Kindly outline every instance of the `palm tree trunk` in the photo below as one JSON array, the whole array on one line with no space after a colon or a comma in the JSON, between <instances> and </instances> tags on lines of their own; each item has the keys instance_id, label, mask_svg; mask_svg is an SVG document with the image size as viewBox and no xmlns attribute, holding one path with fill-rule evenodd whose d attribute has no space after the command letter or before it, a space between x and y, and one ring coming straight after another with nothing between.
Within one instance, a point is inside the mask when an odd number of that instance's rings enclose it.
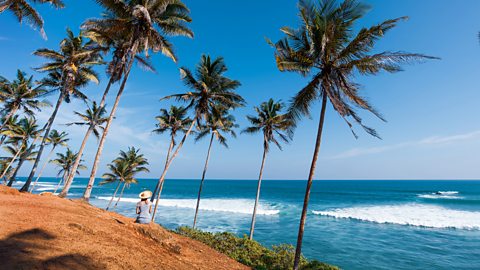
<instances>
[{"instance_id":1,"label":"palm tree trunk","mask_svg":"<svg viewBox=\"0 0 480 270\"><path fill-rule=\"evenodd\" d=\"M122 197L124 192L124 190L126 186L126 184L124 183L117 201L116 202L113 208L114 209L115 209Z\"/></svg>"},{"instance_id":2,"label":"palm tree trunk","mask_svg":"<svg viewBox=\"0 0 480 270\"><path fill-rule=\"evenodd\" d=\"M0 146L3 145L3 144L7 137L6 135L3 135L0 140Z\"/></svg>"},{"instance_id":3,"label":"palm tree trunk","mask_svg":"<svg viewBox=\"0 0 480 270\"><path fill-rule=\"evenodd\" d=\"M157 192L159 193L158 197L160 198L163 187L164 181L160 182L157 182L157 184L155 188L151 198L151 202L153 202L155 197L156 197ZM164 170L166 169L174 143L174 138L172 137L167 154Z\"/></svg>"},{"instance_id":4,"label":"palm tree trunk","mask_svg":"<svg viewBox=\"0 0 480 270\"><path fill-rule=\"evenodd\" d=\"M46 160L39 173L39 174L34 182L30 191L30 193L33 193L35 187L38 181L47 165L50 160L52 154L53 154L55 147L52 147L52 148L48 155Z\"/></svg>"},{"instance_id":5,"label":"palm tree trunk","mask_svg":"<svg viewBox=\"0 0 480 270\"><path fill-rule=\"evenodd\" d=\"M26 159L26 157L21 157L16 168L15 167L14 173L10 176L8 186L12 186L13 184L16 180L17 175L24 162Z\"/></svg>"},{"instance_id":6,"label":"palm tree trunk","mask_svg":"<svg viewBox=\"0 0 480 270\"><path fill-rule=\"evenodd\" d=\"M14 156L13 156L11 161L7 166L3 172L0 177L0 179L4 177L8 170L11 166L16 160L18 156L21 152L23 148L23 144L24 144L23 142L22 144L19 148L19 149ZM11 178L7 186L11 187L13 184L13 182Z\"/></svg>"},{"instance_id":7,"label":"palm tree trunk","mask_svg":"<svg viewBox=\"0 0 480 270\"><path fill-rule=\"evenodd\" d=\"M203 190L203 185L210 157L211 149L214 137L214 133L212 133L210 141L204 168L202 175L202 179L201 180L199 189L198 194L196 207L194 219L192 228L195 229L196 224L197 220L198 212L200 203L202 188Z\"/></svg>"},{"instance_id":8,"label":"palm tree trunk","mask_svg":"<svg viewBox=\"0 0 480 270\"><path fill-rule=\"evenodd\" d=\"M108 134L109 129L115 115L118 106L131 70L134 61L138 46L138 41L135 42L130 51L131 54L129 62L127 66L127 69L118 92L113 106L100 140L97 151L92 168L91 175L90 173L89 183L84 193L83 198L84 200L88 201L90 197L99 163L102 154L105 141Z\"/></svg>"},{"instance_id":9,"label":"palm tree trunk","mask_svg":"<svg viewBox=\"0 0 480 270\"><path fill-rule=\"evenodd\" d=\"M10 119L16 112L18 109L18 107L17 107L15 108L14 108L9 112L5 118L5 119L1 126L0 125L0 130L4 130L3 129L6 125ZM2 143L3 145L3 141L2 139Z\"/></svg>"},{"instance_id":10,"label":"palm tree trunk","mask_svg":"<svg viewBox=\"0 0 480 270\"><path fill-rule=\"evenodd\" d=\"M327 97L325 93L323 96L322 105L319 124L317 134L316 142L308 180L306 190L300 222L296 248L294 263L293 269L298 270L301 256L301 252L304 230L310 194L312 184L319 152L321 144L321 141L326 109L327 101Z\"/></svg>"},{"instance_id":11,"label":"palm tree trunk","mask_svg":"<svg viewBox=\"0 0 480 270\"><path fill-rule=\"evenodd\" d=\"M77 169L82 159L83 152L87 142L89 136L93 130L93 126L90 126L85 135L75 161L71 170L67 178L63 189L58 196L62 198L66 197L71 186L73 182L74 177L77 171Z\"/></svg>"},{"instance_id":12,"label":"palm tree trunk","mask_svg":"<svg viewBox=\"0 0 480 270\"><path fill-rule=\"evenodd\" d=\"M64 91L64 89L62 89L58 100L57 101L55 108L46 125L46 129L36 158L33 166L29 176L26 182L20 191L23 192L28 192L29 188L34 176L43 152L49 133L59 109L63 101L65 96Z\"/></svg>"},{"instance_id":13,"label":"palm tree trunk","mask_svg":"<svg viewBox=\"0 0 480 270\"><path fill-rule=\"evenodd\" d=\"M109 210L110 206L114 199L117 193L121 183L121 181L119 181L112 197L107 207L106 208L107 212Z\"/></svg>"},{"instance_id":14,"label":"palm tree trunk","mask_svg":"<svg viewBox=\"0 0 480 270\"><path fill-rule=\"evenodd\" d=\"M65 170L62 176L62 177L56 187L53 193L54 194L56 193L61 184L65 179L66 175L67 175L68 171Z\"/></svg>"},{"instance_id":15,"label":"palm tree trunk","mask_svg":"<svg viewBox=\"0 0 480 270\"><path fill-rule=\"evenodd\" d=\"M112 85L114 81L113 76L111 76L108 83L103 95L100 103L99 108L103 108L105 106L106 98ZM90 196L91 190L94 184L95 176L94 178L90 178L83 196L82 199L86 201L88 201L88 199ZM88 190L88 198L85 197L85 196ZM101 111L100 109L99 112Z\"/></svg>"},{"instance_id":16,"label":"palm tree trunk","mask_svg":"<svg viewBox=\"0 0 480 270\"><path fill-rule=\"evenodd\" d=\"M260 170L257 188L256 197L252 218L250 231L249 238L251 240L253 240L254 229L255 225L257 208L259 200L260 195L261 185L264 167L265 162L266 158L267 150L266 146L264 146L263 156ZM265 144L269 143L265 140L264 144Z\"/></svg>"},{"instance_id":17,"label":"palm tree trunk","mask_svg":"<svg viewBox=\"0 0 480 270\"><path fill-rule=\"evenodd\" d=\"M164 181L167 172L172 162L175 158L179 152L187 138L191 132L195 124L195 120L193 120L192 123L179 144L166 165L164 170L158 181L160 183ZM155 217L158 206L160 196L160 192L158 192L156 200L154 210L152 216L152 222L153 222Z\"/></svg>"}]
</instances>

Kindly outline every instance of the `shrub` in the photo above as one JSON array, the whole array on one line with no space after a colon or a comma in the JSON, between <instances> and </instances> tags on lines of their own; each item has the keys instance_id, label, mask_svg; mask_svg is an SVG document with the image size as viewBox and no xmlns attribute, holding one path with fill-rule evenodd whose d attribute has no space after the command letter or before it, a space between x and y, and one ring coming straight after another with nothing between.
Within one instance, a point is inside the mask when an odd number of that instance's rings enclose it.
<instances>
[{"instance_id":1,"label":"shrub","mask_svg":"<svg viewBox=\"0 0 480 270\"><path fill-rule=\"evenodd\" d=\"M294 246L285 244L274 246L270 249L253 240L250 240L245 236L241 238L229 232L215 233L205 232L187 227L180 227L174 232L201 242L243 264L251 267L257 270L283 270L292 269L295 252ZM301 270L338 270L338 268L333 266L316 261L309 262L302 255L301 262Z\"/></svg>"}]
</instances>

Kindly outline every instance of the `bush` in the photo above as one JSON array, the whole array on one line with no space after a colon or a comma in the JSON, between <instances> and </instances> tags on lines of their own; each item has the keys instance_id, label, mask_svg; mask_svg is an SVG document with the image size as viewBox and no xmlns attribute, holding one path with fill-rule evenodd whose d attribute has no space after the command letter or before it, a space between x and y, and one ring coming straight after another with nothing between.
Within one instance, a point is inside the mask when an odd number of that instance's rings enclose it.
<instances>
[{"instance_id":1,"label":"bush","mask_svg":"<svg viewBox=\"0 0 480 270\"><path fill-rule=\"evenodd\" d=\"M187 227L180 227L174 232L201 242L243 264L251 267L257 270L287 270L292 269L295 252L294 246L285 244L274 246L270 249L263 246L259 243L249 239L245 236L242 238L238 237L231 233L226 232L220 233L215 233L205 232ZM301 270L338 270L338 268L333 266L316 261L308 261L302 255L301 262Z\"/></svg>"}]
</instances>

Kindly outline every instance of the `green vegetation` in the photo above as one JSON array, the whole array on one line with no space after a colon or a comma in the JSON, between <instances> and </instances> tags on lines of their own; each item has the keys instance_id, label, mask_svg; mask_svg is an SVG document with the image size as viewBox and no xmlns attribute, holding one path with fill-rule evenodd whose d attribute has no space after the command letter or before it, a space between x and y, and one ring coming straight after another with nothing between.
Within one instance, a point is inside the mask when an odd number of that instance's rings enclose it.
<instances>
[{"instance_id":1,"label":"green vegetation","mask_svg":"<svg viewBox=\"0 0 480 270\"><path fill-rule=\"evenodd\" d=\"M178 227L175 232L179 234L201 242L224 254L241 263L251 267L257 270L277 270L292 269L295 252L294 246L285 244L274 246L270 249L253 240L251 240L246 236L242 238L238 237L231 233L226 232L216 233L205 232L187 227ZM337 270L340 268L316 261L307 261L306 257L301 256L300 265L302 270Z\"/></svg>"}]
</instances>

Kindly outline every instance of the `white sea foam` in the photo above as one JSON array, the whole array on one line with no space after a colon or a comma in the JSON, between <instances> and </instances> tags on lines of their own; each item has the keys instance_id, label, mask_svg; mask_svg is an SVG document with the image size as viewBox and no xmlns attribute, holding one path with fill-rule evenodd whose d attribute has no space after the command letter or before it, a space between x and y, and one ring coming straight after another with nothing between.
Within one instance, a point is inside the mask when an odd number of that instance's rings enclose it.
<instances>
[{"instance_id":1,"label":"white sea foam","mask_svg":"<svg viewBox=\"0 0 480 270\"><path fill-rule=\"evenodd\" d=\"M245 214L252 214L254 204L254 200L240 199L202 199L200 205L200 210L227 212ZM171 207L185 208L194 209L196 208L196 199L160 199L159 204L160 206ZM277 215L280 211L268 205L260 203L257 209L257 214L262 215ZM121 202L137 203L140 200L137 198L122 198ZM103 200L109 200L113 197L104 197L100 196L96 199Z\"/></svg>"},{"instance_id":2,"label":"white sea foam","mask_svg":"<svg viewBox=\"0 0 480 270\"><path fill-rule=\"evenodd\" d=\"M444 208L439 206L435 206L419 204L405 204L401 205L368 206L362 207L341 208L325 211L313 211L314 214L339 218L346 218L379 223L386 223L426 227L437 228L451 228L473 230L480 230L480 212L456 210Z\"/></svg>"},{"instance_id":3,"label":"white sea foam","mask_svg":"<svg viewBox=\"0 0 480 270\"><path fill-rule=\"evenodd\" d=\"M418 197L426 199L461 199L464 197L458 196L456 196L460 193L457 191L438 191L438 192L426 194L418 194Z\"/></svg>"}]
</instances>

